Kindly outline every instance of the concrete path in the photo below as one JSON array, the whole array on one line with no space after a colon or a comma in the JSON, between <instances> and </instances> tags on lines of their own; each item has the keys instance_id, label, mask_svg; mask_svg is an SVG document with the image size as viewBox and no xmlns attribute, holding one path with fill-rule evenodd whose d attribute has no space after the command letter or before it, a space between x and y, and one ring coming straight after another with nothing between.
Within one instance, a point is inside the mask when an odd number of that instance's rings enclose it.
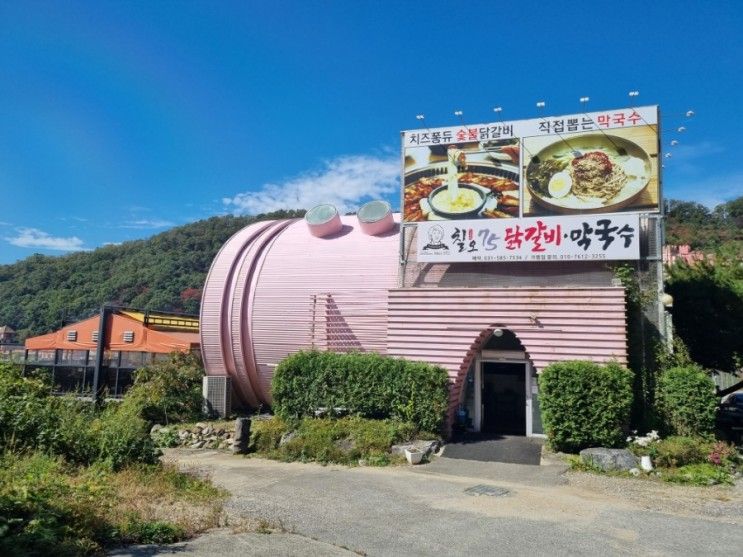
<instances>
[{"instance_id":1,"label":"concrete path","mask_svg":"<svg viewBox=\"0 0 743 557\"><path fill-rule=\"evenodd\" d=\"M565 479L562 466L533 466L478 462L440 458L427 465L415 467L359 468L280 463L259 459L235 457L211 451L192 452L176 451L169 453L182 466L211 471L214 480L234 494L227 507L232 516L260 517L279 524L294 535L269 534L255 541L260 534L242 535L234 540L242 555L295 555L297 535L306 539L302 555L337 555L346 550L368 555L484 555L488 554L571 555L702 555L736 553L743 543L740 493L732 493L727 501L714 501L715 512L653 511L651 501L636 501L608 492L572 486ZM177 552L189 555L216 555L228 553L202 551L210 545L201 538L188 549L182 548ZM153 555L134 549L116 555ZM476 495L499 490L509 492L502 496Z\"/></svg>"}]
</instances>

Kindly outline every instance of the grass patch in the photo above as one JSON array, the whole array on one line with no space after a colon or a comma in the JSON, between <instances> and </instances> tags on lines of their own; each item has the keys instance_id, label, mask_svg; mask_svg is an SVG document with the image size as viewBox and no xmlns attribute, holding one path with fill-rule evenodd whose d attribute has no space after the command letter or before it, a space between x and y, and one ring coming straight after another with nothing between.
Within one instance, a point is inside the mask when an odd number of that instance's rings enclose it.
<instances>
[{"instance_id":1,"label":"grass patch","mask_svg":"<svg viewBox=\"0 0 743 557\"><path fill-rule=\"evenodd\" d=\"M225 493L204 480L179 472L174 467L154 465L134 465L114 472L107 466L76 467L66 463L63 459L36 453L21 455L6 452L0 460L0 555L84 555L101 553L104 547L125 543L168 543L192 536L204 530L218 525Z\"/></svg>"},{"instance_id":2,"label":"grass patch","mask_svg":"<svg viewBox=\"0 0 743 557\"><path fill-rule=\"evenodd\" d=\"M678 468L663 469L660 473L663 480L672 483L703 486L722 484L729 485L733 485L733 477L726 468L706 463L699 463L682 466Z\"/></svg>"},{"instance_id":3,"label":"grass patch","mask_svg":"<svg viewBox=\"0 0 743 557\"><path fill-rule=\"evenodd\" d=\"M294 428L279 418L254 421L251 425L251 449L258 455L284 461L313 461L325 464L332 463L355 465L362 459L367 465L382 466L403 460L390 455L391 445L418 439L437 439L433 434L420 433L412 423L389 419L383 420L373 420L354 416L336 419L332 418L306 418L298 421ZM288 438L283 445L279 446L281 440L286 434Z\"/></svg>"}]
</instances>

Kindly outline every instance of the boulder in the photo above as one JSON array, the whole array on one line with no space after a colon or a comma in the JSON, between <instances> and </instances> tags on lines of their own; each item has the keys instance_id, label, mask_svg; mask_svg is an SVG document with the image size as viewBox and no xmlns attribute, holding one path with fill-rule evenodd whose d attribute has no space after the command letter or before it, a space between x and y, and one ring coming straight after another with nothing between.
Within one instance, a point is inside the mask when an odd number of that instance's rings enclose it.
<instances>
[{"instance_id":1,"label":"boulder","mask_svg":"<svg viewBox=\"0 0 743 557\"><path fill-rule=\"evenodd\" d=\"M581 458L585 463L599 468L604 471L628 471L634 468L638 468L638 459L629 451L625 449L595 448L590 448L580 451Z\"/></svg>"},{"instance_id":2,"label":"boulder","mask_svg":"<svg viewBox=\"0 0 743 557\"><path fill-rule=\"evenodd\" d=\"M235 454L243 454L247 453L250 436L251 422L250 418L237 418L235 422L235 432L232 447L232 452Z\"/></svg>"},{"instance_id":3,"label":"boulder","mask_svg":"<svg viewBox=\"0 0 743 557\"><path fill-rule=\"evenodd\" d=\"M150 433L151 435L156 433L164 427L160 424L154 424L151 429Z\"/></svg>"},{"instance_id":4,"label":"boulder","mask_svg":"<svg viewBox=\"0 0 743 557\"><path fill-rule=\"evenodd\" d=\"M213 427L209 426L207 426L202 430L202 434L208 436L212 434L214 430Z\"/></svg>"},{"instance_id":5,"label":"boulder","mask_svg":"<svg viewBox=\"0 0 743 557\"><path fill-rule=\"evenodd\" d=\"M203 447L205 443L204 441L198 441L194 443L189 446L194 449L199 449Z\"/></svg>"},{"instance_id":6,"label":"boulder","mask_svg":"<svg viewBox=\"0 0 743 557\"><path fill-rule=\"evenodd\" d=\"M279 447L283 446L292 440L298 435L295 431L291 431L286 433L282 434L281 438L279 442Z\"/></svg>"},{"instance_id":7,"label":"boulder","mask_svg":"<svg viewBox=\"0 0 743 557\"><path fill-rule=\"evenodd\" d=\"M408 449L412 451L418 451L423 453L427 457L438 450L440 446L440 442L437 440L416 440L411 442L392 446L391 449L391 454L396 455L405 456L405 450Z\"/></svg>"}]
</instances>

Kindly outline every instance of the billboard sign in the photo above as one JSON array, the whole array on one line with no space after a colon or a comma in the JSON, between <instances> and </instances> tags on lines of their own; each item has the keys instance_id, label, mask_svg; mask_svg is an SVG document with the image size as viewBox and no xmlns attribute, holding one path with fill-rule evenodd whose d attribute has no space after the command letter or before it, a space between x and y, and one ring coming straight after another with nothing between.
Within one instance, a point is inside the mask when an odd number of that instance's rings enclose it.
<instances>
[{"instance_id":1,"label":"billboard sign","mask_svg":"<svg viewBox=\"0 0 743 557\"><path fill-rule=\"evenodd\" d=\"M658 212L660 207L658 119L658 106L650 106L499 123L408 131L402 133L403 153L403 223L443 221L507 219L542 216Z\"/></svg>"},{"instance_id":2,"label":"billboard sign","mask_svg":"<svg viewBox=\"0 0 743 557\"><path fill-rule=\"evenodd\" d=\"M639 214L614 214L610 215L589 215L534 218L456 220L433 222L422 222L417 225L417 261L434 263L455 262L571 261L635 260L640 258L639 237Z\"/></svg>"}]
</instances>

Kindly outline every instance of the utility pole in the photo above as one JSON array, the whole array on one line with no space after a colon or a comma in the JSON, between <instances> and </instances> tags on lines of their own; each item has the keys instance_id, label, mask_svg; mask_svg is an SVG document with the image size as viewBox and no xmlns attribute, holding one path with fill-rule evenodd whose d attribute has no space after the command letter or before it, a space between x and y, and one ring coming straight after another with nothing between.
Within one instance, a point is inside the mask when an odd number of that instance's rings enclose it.
<instances>
[{"instance_id":1,"label":"utility pole","mask_svg":"<svg viewBox=\"0 0 743 557\"><path fill-rule=\"evenodd\" d=\"M104 354L104 350L107 345L106 335L108 318L112 312L112 308L104 303L100 311L96 357L93 380L93 399L96 405L100 402L100 386L99 388L101 370L103 366Z\"/></svg>"}]
</instances>

